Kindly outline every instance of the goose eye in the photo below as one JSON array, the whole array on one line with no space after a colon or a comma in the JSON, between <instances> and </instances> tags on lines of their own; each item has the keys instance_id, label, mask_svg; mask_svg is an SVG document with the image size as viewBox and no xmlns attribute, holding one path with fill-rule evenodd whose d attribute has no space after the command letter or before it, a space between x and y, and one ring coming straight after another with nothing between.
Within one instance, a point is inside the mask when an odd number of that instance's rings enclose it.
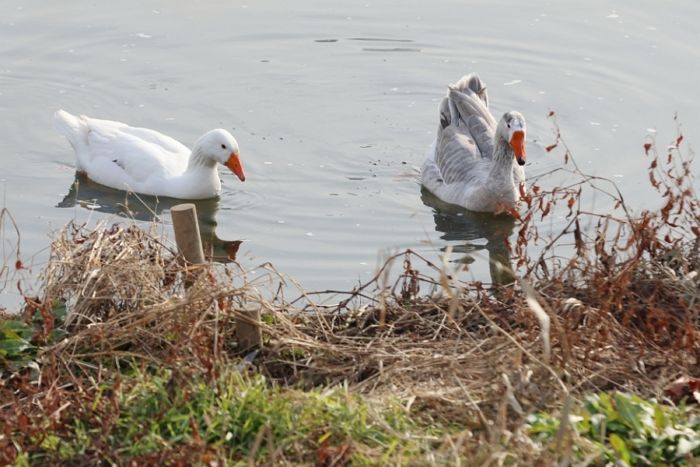
<instances>
[{"instance_id":1,"label":"goose eye","mask_svg":"<svg viewBox=\"0 0 700 467\"><path fill-rule=\"evenodd\" d=\"M508 126L506 127L511 128L511 125L509 124L506 125Z\"/></svg>"},{"instance_id":2,"label":"goose eye","mask_svg":"<svg viewBox=\"0 0 700 467\"><path fill-rule=\"evenodd\" d=\"M226 149L226 145L225 144L221 144L221 148Z\"/></svg>"}]
</instances>

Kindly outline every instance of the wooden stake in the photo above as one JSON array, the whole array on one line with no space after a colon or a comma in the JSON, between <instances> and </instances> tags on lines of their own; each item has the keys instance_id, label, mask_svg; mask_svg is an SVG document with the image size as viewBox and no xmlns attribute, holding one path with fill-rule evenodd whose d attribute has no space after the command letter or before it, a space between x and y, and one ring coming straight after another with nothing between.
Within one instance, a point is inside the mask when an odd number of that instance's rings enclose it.
<instances>
[{"instance_id":1,"label":"wooden stake","mask_svg":"<svg viewBox=\"0 0 700 467\"><path fill-rule=\"evenodd\" d=\"M205 262L196 210L196 206L191 203L185 203L171 207L171 214L177 247L187 261L193 264L201 264Z\"/></svg>"},{"instance_id":2,"label":"wooden stake","mask_svg":"<svg viewBox=\"0 0 700 467\"><path fill-rule=\"evenodd\" d=\"M187 261L193 264L201 264L205 262L198 223L195 204L185 203L171 207L171 213L176 243L179 250ZM262 348L262 335L260 325L260 307L239 310L241 315L236 321L236 331L239 348L242 352Z\"/></svg>"},{"instance_id":3,"label":"wooden stake","mask_svg":"<svg viewBox=\"0 0 700 467\"><path fill-rule=\"evenodd\" d=\"M246 352L255 349L260 349L262 346L262 335L260 325L260 307L245 309L240 310L241 316L236 321L236 334L238 342L238 347L240 351Z\"/></svg>"}]
</instances>

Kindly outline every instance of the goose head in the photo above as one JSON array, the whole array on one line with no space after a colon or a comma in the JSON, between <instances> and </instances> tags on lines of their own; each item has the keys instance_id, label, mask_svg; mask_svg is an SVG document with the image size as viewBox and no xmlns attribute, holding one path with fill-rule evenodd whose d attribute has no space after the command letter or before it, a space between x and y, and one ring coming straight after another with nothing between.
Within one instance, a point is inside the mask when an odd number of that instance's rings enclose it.
<instances>
[{"instance_id":1,"label":"goose head","mask_svg":"<svg viewBox=\"0 0 700 467\"><path fill-rule=\"evenodd\" d=\"M525 165L526 152L525 147L526 125L524 116L518 112L511 111L504 114L497 126L496 133L497 137L503 140L509 144L513 152L517 162L521 166Z\"/></svg>"},{"instance_id":2,"label":"goose head","mask_svg":"<svg viewBox=\"0 0 700 467\"><path fill-rule=\"evenodd\" d=\"M198 139L194 146L193 153L198 154L203 158L209 160L213 164L218 162L229 168L241 181L245 181L245 177L240 158L238 144L234 137L226 129L215 129L206 133Z\"/></svg>"}]
</instances>

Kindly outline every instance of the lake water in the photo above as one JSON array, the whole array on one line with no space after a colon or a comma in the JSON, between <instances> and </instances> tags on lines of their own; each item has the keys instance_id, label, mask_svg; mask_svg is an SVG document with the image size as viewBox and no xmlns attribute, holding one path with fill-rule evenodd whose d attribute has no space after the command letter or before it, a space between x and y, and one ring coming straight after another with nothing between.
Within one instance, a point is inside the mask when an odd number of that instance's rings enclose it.
<instances>
[{"instance_id":1,"label":"lake water","mask_svg":"<svg viewBox=\"0 0 700 467\"><path fill-rule=\"evenodd\" d=\"M248 179L242 184L222 167L224 189L220 199L199 203L206 236L231 241L244 268L268 261L310 289L347 289L370 278L385 255L411 246L434 259L447 244L474 260L467 275L488 280L488 256L510 231L510 226L469 214L437 211L425 203L414 175L437 129L437 106L449 83L476 70L488 85L494 115L516 108L528 119L528 176L560 166L562 157L542 149L553 141L549 110L556 111L565 140L584 169L616 180L634 208L656 202L646 188L646 166L642 148L645 136L655 131L662 145L675 138L674 115L677 111L687 142L700 142L700 35L697 28L700 5L695 1L545 2L489 1L380 2L274 1L189 1L53 2L1 0L0 29L0 206L8 209L21 229L21 258L36 276L46 258L51 234L70 220L115 219L125 196L81 180L76 196L72 148L53 128L52 115L56 108L159 130L189 145L208 128L223 127L232 131L239 143ZM2 259L14 265L14 233L6 222L2 236ZM0 284L0 305L11 307L21 298L13 283ZM132 198L128 203L140 219L150 217ZM166 199L156 209L167 222L169 203Z\"/></svg>"}]
</instances>

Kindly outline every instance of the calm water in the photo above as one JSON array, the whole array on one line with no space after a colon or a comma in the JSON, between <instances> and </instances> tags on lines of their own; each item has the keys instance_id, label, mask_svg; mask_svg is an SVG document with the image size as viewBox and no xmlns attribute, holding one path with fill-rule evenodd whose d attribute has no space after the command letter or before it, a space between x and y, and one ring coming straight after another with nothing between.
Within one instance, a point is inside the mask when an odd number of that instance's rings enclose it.
<instances>
[{"instance_id":1,"label":"calm water","mask_svg":"<svg viewBox=\"0 0 700 467\"><path fill-rule=\"evenodd\" d=\"M248 180L243 184L222 169L224 191L220 199L199 204L208 238L236 241L237 259L248 268L268 260L310 288L347 288L372 276L380 259L390 252L413 246L433 258L448 244L455 246L457 260L471 263L469 275L488 279L488 254L500 254L496 245L513 227L478 216L434 209L422 195L413 175L421 163L437 124L437 105L448 83L477 70L489 87L494 115L515 108L528 117L528 175L542 173L560 164L561 158L542 149L553 140L548 111L556 110L563 133L578 161L591 172L615 179L636 208L654 202L646 189L645 161L641 148L644 136L655 130L662 144L675 138L673 115L678 112L688 142L699 142L700 36L697 32L700 4L694 1L548 2L483 1L384 2L268 1L193 1L51 2L0 0L0 203L14 215L21 232L21 256L36 275L45 259L51 233L68 222L116 218L125 196L83 181L75 193L72 148L52 127L52 114L57 108L160 130L189 145L203 132L216 126L230 129L239 141ZM14 233L5 225L1 255L14 263ZM4 284L0 305L11 306L20 298L13 284ZM127 202L141 220L152 216L132 199ZM154 210L167 221L170 202L163 200Z\"/></svg>"}]
</instances>

